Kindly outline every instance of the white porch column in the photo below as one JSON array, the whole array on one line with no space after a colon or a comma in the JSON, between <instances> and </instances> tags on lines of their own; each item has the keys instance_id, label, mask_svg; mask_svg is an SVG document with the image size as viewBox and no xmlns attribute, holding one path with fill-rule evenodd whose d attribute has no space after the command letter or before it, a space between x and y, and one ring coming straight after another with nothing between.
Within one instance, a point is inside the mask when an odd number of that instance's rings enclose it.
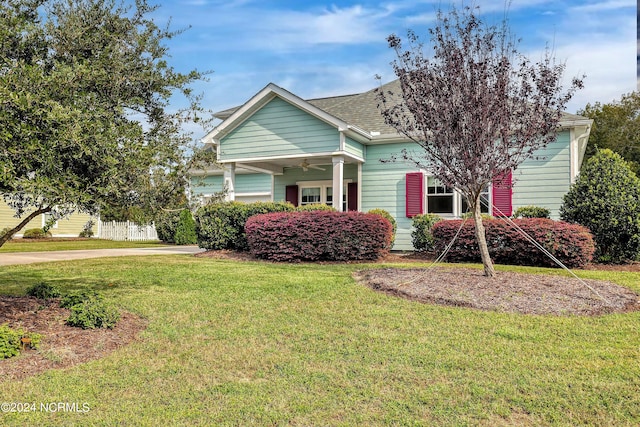
<instances>
[{"instance_id":1,"label":"white porch column","mask_svg":"<svg viewBox=\"0 0 640 427\"><path fill-rule=\"evenodd\" d=\"M224 184L227 190L225 197L225 201L235 201L235 173L236 163L229 163L224 166L223 179L224 177Z\"/></svg>"},{"instance_id":2,"label":"white porch column","mask_svg":"<svg viewBox=\"0 0 640 427\"><path fill-rule=\"evenodd\" d=\"M344 172L344 157L340 156L335 156L332 158L333 166L333 206L337 211L342 212L344 207L343 204L344 188L343 190Z\"/></svg>"}]
</instances>

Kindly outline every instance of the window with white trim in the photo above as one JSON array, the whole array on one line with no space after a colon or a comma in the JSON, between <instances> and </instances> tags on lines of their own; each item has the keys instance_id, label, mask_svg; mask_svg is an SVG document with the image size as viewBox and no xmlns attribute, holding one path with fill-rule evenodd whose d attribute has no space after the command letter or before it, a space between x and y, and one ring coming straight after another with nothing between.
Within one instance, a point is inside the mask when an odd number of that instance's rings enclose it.
<instances>
[{"instance_id":1,"label":"window with white trim","mask_svg":"<svg viewBox=\"0 0 640 427\"><path fill-rule=\"evenodd\" d=\"M468 206L466 199L462 194L450 187L448 187L438 181L435 177L427 176L426 200L427 212L445 216L453 216L457 217L461 216L467 212ZM481 213L490 213L489 205L490 200L490 187L488 184L483 190L481 194Z\"/></svg>"},{"instance_id":2,"label":"window with white trim","mask_svg":"<svg viewBox=\"0 0 640 427\"><path fill-rule=\"evenodd\" d=\"M430 176L427 180L427 213L444 214L455 214L454 201L455 194L453 189L442 184L435 178Z\"/></svg>"},{"instance_id":3,"label":"window with white trim","mask_svg":"<svg viewBox=\"0 0 640 427\"><path fill-rule=\"evenodd\" d=\"M299 189L299 205L322 204L333 206L333 185L332 181L314 181L304 182L297 182ZM346 180L343 185L343 210L346 211L348 207L347 205L348 197L348 186Z\"/></svg>"},{"instance_id":4,"label":"window with white trim","mask_svg":"<svg viewBox=\"0 0 640 427\"><path fill-rule=\"evenodd\" d=\"M318 204L322 202L322 193L323 187L307 187L305 188L301 188L300 205Z\"/></svg>"}]
</instances>

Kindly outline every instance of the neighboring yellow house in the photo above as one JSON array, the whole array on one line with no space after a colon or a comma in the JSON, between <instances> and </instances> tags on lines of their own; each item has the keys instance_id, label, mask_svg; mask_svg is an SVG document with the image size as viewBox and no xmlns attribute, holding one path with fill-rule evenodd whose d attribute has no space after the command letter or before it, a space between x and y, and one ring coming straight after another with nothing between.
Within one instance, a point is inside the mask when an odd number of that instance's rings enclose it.
<instances>
[{"instance_id":1,"label":"neighboring yellow house","mask_svg":"<svg viewBox=\"0 0 640 427\"><path fill-rule=\"evenodd\" d=\"M78 237L88 220L92 218L90 215L82 213L71 214L68 218L57 221L49 231L54 237ZM0 230L9 227L14 227L22 220L14 217L15 211L2 201L0 201ZM20 231L14 237L21 237L25 230L33 228L41 228L45 225L48 215L42 214L33 219ZM97 231L96 226L94 226L93 231Z\"/></svg>"}]
</instances>

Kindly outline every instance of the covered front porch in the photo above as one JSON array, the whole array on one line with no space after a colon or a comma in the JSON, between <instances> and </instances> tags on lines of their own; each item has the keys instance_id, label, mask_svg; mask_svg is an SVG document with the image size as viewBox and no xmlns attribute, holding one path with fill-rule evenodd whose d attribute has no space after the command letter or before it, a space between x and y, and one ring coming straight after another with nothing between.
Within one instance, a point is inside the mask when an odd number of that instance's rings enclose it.
<instances>
[{"instance_id":1,"label":"covered front porch","mask_svg":"<svg viewBox=\"0 0 640 427\"><path fill-rule=\"evenodd\" d=\"M318 154L293 155L274 158L266 158L244 159L237 161L220 162L223 172L223 184L226 190L225 199L229 201L242 200L247 188L240 190L237 184L238 176L248 173L260 174L271 181L270 197L264 197L264 200L279 201L287 201L297 206L320 203L332 206L338 211L359 210L361 205L361 190L358 184L361 180L363 159L349 154L324 153Z\"/></svg>"}]
</instances>

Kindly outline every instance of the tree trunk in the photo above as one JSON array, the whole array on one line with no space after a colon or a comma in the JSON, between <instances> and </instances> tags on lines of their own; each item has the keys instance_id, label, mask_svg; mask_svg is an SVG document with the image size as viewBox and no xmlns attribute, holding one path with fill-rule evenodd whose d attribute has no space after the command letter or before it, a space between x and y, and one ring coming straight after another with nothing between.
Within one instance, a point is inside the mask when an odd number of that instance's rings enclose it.
<instances>
[{"instance_id":1,"label":"tree trunk","mask_svg":"<svg viewBox=\"0 0 640 427\"><path fill-rule=\"evenodd\" d=\"M31 213L15 227L9 230L4 234L0 236L0 248L5 243L10 240L13 235L19 231L31 221L32 219L41 214L50 212L52 209L50 206L45 208L38 209Z\"/></svg>"},{"instance_id":2,"label":"tree trunk","mask_svg":"<svg viewBox=\"0 0 640 427\"><path fill-rule=\"evenodd\" d=\"M492 277L496 274L493 265L489 252L485 233L485 229L482 222L480 198L480 194L478 194L473 207L476 240L478 244L482 261L484 268L484 275L487 277Z\"/></svg>"}]
</instances>

